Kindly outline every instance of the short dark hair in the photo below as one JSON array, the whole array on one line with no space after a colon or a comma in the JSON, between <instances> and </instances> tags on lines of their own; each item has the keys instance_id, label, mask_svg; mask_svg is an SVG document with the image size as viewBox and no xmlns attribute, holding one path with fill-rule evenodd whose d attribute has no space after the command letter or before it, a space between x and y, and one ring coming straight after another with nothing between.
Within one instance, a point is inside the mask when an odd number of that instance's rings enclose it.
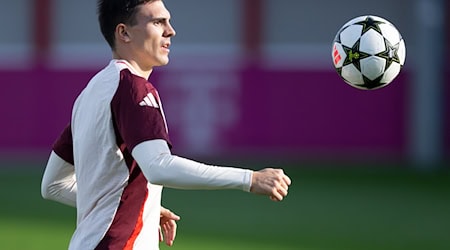
<instances>
[{"instance_id":1,"label":"short dark hair","mask_svg":"<svg viewBox=\"0 0 450 250\"><path fill-rule=\"evenodd\" d=\"M115 30L118 24L122 23L126 24L133 25L135 21L135 16L139 5L156 0L98 0L97 5L97 11L100 28L102 34L109 45L114 51L115 47Z\"/></svg>"}]
</instances>

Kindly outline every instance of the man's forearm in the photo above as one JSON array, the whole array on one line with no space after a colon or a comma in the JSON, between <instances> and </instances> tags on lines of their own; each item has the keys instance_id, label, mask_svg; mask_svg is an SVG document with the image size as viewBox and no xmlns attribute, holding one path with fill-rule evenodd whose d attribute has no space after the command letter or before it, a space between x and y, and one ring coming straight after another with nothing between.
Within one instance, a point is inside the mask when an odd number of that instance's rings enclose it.
<instances>
[{"instance_id":1,"label":"man's forearm","mask_svg":"<svg viewBox=\"0 0 450 250\"><path fill-rule=\"evenodd\" d=\"M54 152L52 151L47 164L43 177L41 185L41 192L42 196L46 199L53 200L76 208L76 199L77 187L74 169L74 166L69 163L65 161Z\"/></svg>"}]
</instances>

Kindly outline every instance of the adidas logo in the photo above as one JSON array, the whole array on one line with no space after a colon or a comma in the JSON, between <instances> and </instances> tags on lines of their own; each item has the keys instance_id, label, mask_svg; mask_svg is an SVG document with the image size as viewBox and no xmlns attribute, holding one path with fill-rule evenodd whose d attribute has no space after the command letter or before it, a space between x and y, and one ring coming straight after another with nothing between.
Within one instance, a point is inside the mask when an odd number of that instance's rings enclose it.
<instances>
[{"instance_id":1,"label":"adidas logo","mask_svg":"<svg viewBox=\"0 0 450 250\"><path fill-rule=\"evenodd\" d=\"M142 101L138 104L141 106L147 106L157 108L159 108L159 105L157 101L153 95L151 94L153 93L148 93L147 96L144 97L143 101Z\"/></svg>"}]
</instances>

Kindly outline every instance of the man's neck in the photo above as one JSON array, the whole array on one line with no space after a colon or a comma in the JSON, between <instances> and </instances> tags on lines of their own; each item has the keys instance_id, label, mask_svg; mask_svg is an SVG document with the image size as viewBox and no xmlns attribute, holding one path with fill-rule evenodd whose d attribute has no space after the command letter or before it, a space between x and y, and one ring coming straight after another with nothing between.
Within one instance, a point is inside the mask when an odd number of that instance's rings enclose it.
<instances>
[{"instance_id":1,"label":"man's neck","mask_svg":"<svg viewBox=\"0 0 450 250\"><path fill-rule=\"evenodd\" d=\"M135 60L121 56L118 53L114 52L113 53L113 59L119 60L123 60L127 62L132 68L135 72L136 74L146 79L149 79L151 72L152 74L153 68L147 69L142 68L140 64Z\"/></svg>"}]
</instances>

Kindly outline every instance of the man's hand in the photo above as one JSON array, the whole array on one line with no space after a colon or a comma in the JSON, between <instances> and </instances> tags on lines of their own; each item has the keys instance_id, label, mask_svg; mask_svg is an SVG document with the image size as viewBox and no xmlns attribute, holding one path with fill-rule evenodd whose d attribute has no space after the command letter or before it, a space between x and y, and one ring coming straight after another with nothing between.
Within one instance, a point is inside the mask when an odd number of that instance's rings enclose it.
<instances>
[{"instance_id":1,"label":"man's hand","mask_svg":"<svg viewBox=\"0 0 450 250\"><path fill-rule=\"evenodd\" d=\"M175 239L177 227L176 221L180 220L180 217L172 212L168 209L161 207L160 218L159 240L161 242L165 240L166 245L171 246L172 246Z\"/></svg>"},{"instance_id":2,"label":"man's hand","mask_svg":"<svg viewBox=\"0 0 450 250\"><path fill-rule=\"evenodd\" d=\"M282 169L277 169L268 168L253 172L252 178L252 182L250 192L269 196L273 201L281 201L288 193L288 187L291 183L290 178L286 175L284 173Z\"/></svg>"}]
</instances>

